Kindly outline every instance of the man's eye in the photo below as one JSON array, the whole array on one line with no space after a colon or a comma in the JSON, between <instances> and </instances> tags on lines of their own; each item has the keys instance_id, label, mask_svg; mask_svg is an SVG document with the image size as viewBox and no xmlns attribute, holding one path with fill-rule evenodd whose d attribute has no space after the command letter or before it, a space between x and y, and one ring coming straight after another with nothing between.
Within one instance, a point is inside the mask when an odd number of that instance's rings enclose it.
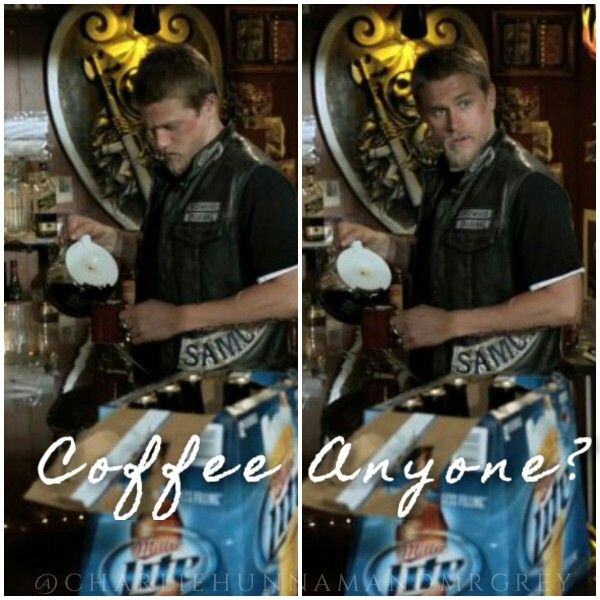
<instances>
[{"instance_id":1,"label":"man's eye","mask_svg":"<svg viewBox=\"0 0 600 600\"><path fill-rule=\"evenodd\" d=\"M464 100L460 102L459 103L459 108L466 108L472 104L472 101L470 100Z\"/></svg>"},{"instance_id":2,"label":"man's eye","mask_svg":"<svg viewBox=\"0 0 600 600\"><path fill-rule=\"evenodd\" d=\"M433 109L432 114L435 117L441 117L445 114L445 110L443 109Z\"/></svg>"}]
</instances>

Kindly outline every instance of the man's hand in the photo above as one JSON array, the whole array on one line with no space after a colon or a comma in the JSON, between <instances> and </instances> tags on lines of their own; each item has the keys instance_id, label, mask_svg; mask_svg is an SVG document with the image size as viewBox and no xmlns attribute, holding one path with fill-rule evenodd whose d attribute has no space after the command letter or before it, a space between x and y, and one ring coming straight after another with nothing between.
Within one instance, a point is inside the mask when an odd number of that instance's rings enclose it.
<instances>
[{"instance_id":1,"label":"man's hand","mask_svg":"<svg viewBox=\"0 0 600 600\"><path fill-rule=\"evenodd\" d=\"M150 342L166 340L183 332L181 312L181 307L157 300L149 300L140 304L127 306L120 314L120 318L126 329L130 332L133 345Z\"/></svg>"},{"instance_id":2,"label":"man's hand","mask_svg":"<svg viewBox=\"0 0 600 600\"><path fill-rule=\"evenodd\" d=\"M115 254L118 248L119 240L119 231L111 226L105 225L92 219L78 215L69 215L66 222L64 235L68 240L73 241L79 240L84 235L90 235L92 240L103 247L112 254Z\"/></svg>"},{"instance_id":3,"label":"man's hand","mask_svg":"<svg viewBox=\"0 0 600 600\"><path fill-rule=\"evenodd\" d=\"M402 337L402 345L407 350L438 345L454 337L452 313L445 310L425 305L421 305L411 309L400 311L392 319L392 324Z\"/></svg>"},{"instance_id":4,"label":"man's hand","mask_svg":"<svg viewBox=\"0 0 600 600\"><path fill-rule=\"evenodd\" d=\"M117 229L89 218L78 215L70 215L68 216L62 236L71 241L78 240L85 234L90 235L93 241L97 243L103 247L114 256L122 261L127 265L131 267L135 265L139 239L141 235L137 232L130 232Z\"/></svg>"},{"instance_id":5,"label":"man's hand","mask_svg":"<svg viewBox=\"0 0 600 600\"><path fill-rule=\"evenodd\" d=\"M364 246L381 256L385 260L389 262L393 260L394 245L391 236L387 233L374 230L362 225L352 223L342 222L338 224L338 235L341 246L348 246L354 241L361 241Z\"/></svg>"}]
</instances>

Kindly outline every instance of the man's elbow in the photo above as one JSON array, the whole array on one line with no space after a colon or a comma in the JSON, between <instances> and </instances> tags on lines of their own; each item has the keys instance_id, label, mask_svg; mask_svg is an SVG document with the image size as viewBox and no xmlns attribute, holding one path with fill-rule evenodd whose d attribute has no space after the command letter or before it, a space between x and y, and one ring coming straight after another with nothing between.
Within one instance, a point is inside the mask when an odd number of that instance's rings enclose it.
<instances>
[{"instance_id":1,"label":"man's elbow","mask_svg":"<svg viewBox=\"0 0 600 600\"><path fill-rule=\"evenodd\" d=\"M293 293L292 291L286 291L286 293L281 295L279 303L280 313L278 316L282 319L289 319L296 318L298 313L298 308L297 293Z\"/></svg>"},{"instance_id":2,"label":"man's elbow","mask_svg":"<svg viewBox=\"0 0 600 600\"><path fill-rule=\"evenodd\" d=\"M582 322L583 304L583 289L581 277L575 276L564 282L562 292L557 300L556 305L562 325L576 325Z\"/></svg>"},{"instance_id":3,"label":"man's elbow","mask_svg":"<svg viewBox=\"0 0 600 600\"><path fill-rule=\"evenodd\" d=\"M298 293L297 272L295 271L273 281L277 294L277 305L278 303L277 317L281 319L289 319L296 318L298 313Z\"/></svg>"},{"instance_id":4,"label":"man's elbow","mask_svg":"<svg viewBox=\"0 0 600 600\"><path fill-rule=\"evenodd\" d=\"M582 321L582 302L574 299L570 301L562 303L560 307L560 316L562 325L579 325Z\"/></svg>"}]
</instances>

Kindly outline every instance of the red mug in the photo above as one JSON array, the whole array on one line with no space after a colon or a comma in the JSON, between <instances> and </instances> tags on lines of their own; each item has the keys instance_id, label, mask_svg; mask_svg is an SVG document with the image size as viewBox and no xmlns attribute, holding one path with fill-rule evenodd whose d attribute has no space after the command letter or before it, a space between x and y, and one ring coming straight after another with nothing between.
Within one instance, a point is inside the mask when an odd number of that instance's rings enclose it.
<instances>
[{"instance_id":1,"label":"red mug","mask_svg":"<svg viewBox=\"0 0 600 600\"><path fill-rule=\"evenodd\" d=\"M394 339L391 327L390 320L395 311L394 306L384 305L366 307L363 310L361 320L361 328L362 344L364 349L380 349L391 348L394 344Z\"/></svg>"},{"instance_id":2,"label":"red mug","mask_svg":"<svg viewBox=\"0 0 600 600\"><path fill-rule=\"evenodd\" d=\"M119 300L109 300L104 302L92 302L91 309L91 335L93 343L104 344L119 343L125 341L125 332L119 317L124 308L124 303Z\"/></svg>"}]
</instances>

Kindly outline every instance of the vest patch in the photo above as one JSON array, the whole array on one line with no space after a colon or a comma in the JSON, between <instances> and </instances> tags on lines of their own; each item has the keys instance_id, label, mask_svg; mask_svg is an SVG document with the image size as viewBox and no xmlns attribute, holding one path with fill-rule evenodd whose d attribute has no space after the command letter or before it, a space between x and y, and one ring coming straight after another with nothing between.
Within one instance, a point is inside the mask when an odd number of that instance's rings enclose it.
<instances>
[{"instance_id":1,"label":"vest patch","mask_svg":"<svg viewBox=\"0 0 600 600\"><path fill-rule=\"evenodd\" d=\"M187 204L183 219L184 222L216 222L218 219L221 206L220 202L195 202Z\"/></svg>"},{"instance_id":2,"label":"vest patch","mask_svg":"<svg viewBox=\"0 0 600 600\"><path fill-rule=\"evenodd\" d=\"M523 359L541 337L541 332L517 334L488 338L484 341L473 345L454 345L451 367L452 372L460 375L493 374L509 369Z\"/></svg>"},{"instance_id":3,"label":"vest patch","mask_svg":"<svg viewBox=\"0 0 600 600\"><path fill-rule=\"evenodd\" d=\"M192 336L182 337L179 357L178 368L183 370L206 371L219 368L238 360L245 355L257 345L267 332L267 325L242 328L218 330Z\"/></svg>"},{"instance_id":4,"label":"vest patch","mask_svg":"<svg viewBox=\"0 0 600 600\"><path fill-rule=\"evenodd\" d=\"M494 210L492 209L465 209L459 212L455 225L455 230L478 230L489 229L492 222Z\"/></svg>"},{"instance_id":5,"label":"vest patch","mask_svg":"<svg viewBox=\"0 0 600 600\"><path fill-rule=\"evenodd\" d=\"M186 208L186 212L218 212L222 203L216 202L194 202L188 204Z\"/></svg>"}]
</instances>

